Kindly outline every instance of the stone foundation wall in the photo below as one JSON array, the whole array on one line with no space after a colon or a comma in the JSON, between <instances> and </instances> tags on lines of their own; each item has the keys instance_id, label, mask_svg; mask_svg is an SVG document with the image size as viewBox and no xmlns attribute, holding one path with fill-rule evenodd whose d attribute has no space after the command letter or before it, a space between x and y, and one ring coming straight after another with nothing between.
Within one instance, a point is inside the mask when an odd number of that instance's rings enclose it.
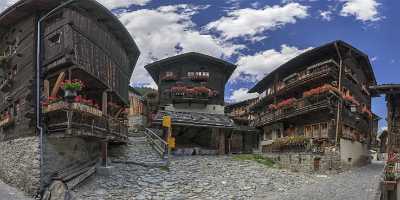
<instances>
[{"instance_id":1,"label":"stone foundation wall","mask_svg":"<svg viewBox=\"0 0 400 200\"><path fill-rule=\"evenodd\" d=\"M46 184L50 183L51 176L58 171L80 163L83 163L95 160L100 158L100 146L99 142L92 141L81 138L76 137L70 138L53 138L49 137L45 139L44 164L44 180Z\"/></svg>"},{"instance_id":2,"label":"stone foundation wall","mask_svg":"<svg viewBox=\"0 0 400 200\"><path fill-rule=\"evenodd\" d=\"M16 139L8 141L4 141L0 142L0 177L4 182L24 191L29 195L33 195L37 193L40 188L40 158L39 141L39 137L35 136L29 137Z\"/></svg>"},{"instance_id":3,"label":"stone foundation wall","mask_svg":"<svg viewBox=\"0 0 400 200\"><path fill-rule=\"evenodd\" d=\"M305 153L269 153L261 154L265 157L272 159L276 162L283 168L298 172L305 172L309 173L314 172L325 172L335 170L339 170L343 167L341 163L340 156L338 153L330 152L323 155L319 154Z\"/></svg>"}]
</instances>

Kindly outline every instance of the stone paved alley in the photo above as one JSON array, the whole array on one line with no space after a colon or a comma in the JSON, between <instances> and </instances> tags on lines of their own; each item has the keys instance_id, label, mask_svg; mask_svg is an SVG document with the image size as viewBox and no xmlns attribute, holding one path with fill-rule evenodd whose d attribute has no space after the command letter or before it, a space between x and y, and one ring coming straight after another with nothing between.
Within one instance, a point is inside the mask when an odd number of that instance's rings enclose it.
<instances>
[{"instance_id":1,"label":"stone paved alley","mask_svg":"<svg viewBox=\"0 0 400 200\"><path fill-rule=\"evenodd\" d=\"M288 172L284 170L272 169L253 161L240 161L228 156L217 157L207 156L196 156L192 157L177 157L172 159L170 171L159 169L150 169L136 165L114 164L117 170L117 175L108 178L100 177L93 177L81 188L75 194L78 200L145 199L243 199L277 199L281 200L292 199L310 199L343 200L347 199L362 200L376 199L378 180L383 168L383 163L377 163L337 175L322 176Z\"/></svg>"}]
</instances>

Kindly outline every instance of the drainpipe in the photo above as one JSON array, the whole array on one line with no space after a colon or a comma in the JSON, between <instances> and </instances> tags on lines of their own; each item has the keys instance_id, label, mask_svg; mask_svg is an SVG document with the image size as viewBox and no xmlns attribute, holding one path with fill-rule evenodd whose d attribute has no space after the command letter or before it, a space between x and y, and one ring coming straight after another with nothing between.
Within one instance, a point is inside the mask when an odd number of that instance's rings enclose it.
<instances>
[{"instance_id":1,"label":"drainpipe","mask_svg":"<svg viewBox=\"0 0 400 200\"><path fill-rule=\"evenodd\" d=\"M336 146L339 147L340 138L339 137L339 129L341 128L340 126L341 114L342 104L342 100L340 97L337 105L337 109L336 126ZM337 43L334 44L339 58L339 73L338 88L340 92L342 87L342 82L343 64L343 60Z\"/></svg>"},{"instance_id":2,"label":"drainpipe","mask_svg":"<svg viewBox=\"0 0 400 200\"><path fill-rule=\"evenodd\" d=\"M42 30L41 29L42 22L47 18L56 12L65 7L77 1L78 0L70 0L58 6L40 18L37 23L37 31L36 52L36 125L38 132L39 130L40 138L40 191L43 191L44 187L43 174L44 176L43 169L43 161L44 163L43 154L43 128L41 124L41 94L42 96L41 91L40 83L41 79L40 80L41 74L41 34Z\"/></svg>"}]
</instances>

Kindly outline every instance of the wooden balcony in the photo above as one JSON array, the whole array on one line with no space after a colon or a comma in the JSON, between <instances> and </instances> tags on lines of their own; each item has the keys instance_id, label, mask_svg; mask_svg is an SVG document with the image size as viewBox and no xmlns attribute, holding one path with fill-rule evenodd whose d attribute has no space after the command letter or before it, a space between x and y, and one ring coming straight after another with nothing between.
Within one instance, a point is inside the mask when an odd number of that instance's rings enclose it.
<instances>
[{"instance_id":1,"label":"wooden balcony","mask_svg":"<svg viewBox=\"0 0 400 200\"><path fill-rule=\"evenodd\" d=\"M207 104L209 102L209 98L207 97L191 96L185 95L179 96L181 95L173 95L172 97L173 103L196 103Z\"/></svg>"},{"instance_id":2,"label":"wooden balcony","mask_svg":"<svg viewBox=\"0 0 400 200\"><path fill-rule=\"evenodd\" d=\"M330 78L333 79L337 79L339 74L337 64L334 60L327 60L329 61L322 62L316 65L310 67L302 72L297 74L301 74L294 79L292 79L288 84L281 81L278 84L276 92L268 95L261 99L251 107L253 108L261 106L272 99L274 95L279 96L292 91L305 88L309 88L309 84L317 82L324 82L329 83L326 81ZM313 67L313 70L308 69Z\"/></svg>"},{"instance_id":3,"label":"wooden balcony","mask_svg":"<svg viewBox=\"0 0 400 200\"><path fill-rule=\"evenodd\" d=\"M333 103L328 98L324 98L321 100L315 100L314 98L311 102L309 98L305 98L303 99L297 100L293 105L293 106L263 113L258 117L255 120L251 121L250 125L254 127L259 127L274 123L282 120L306 114L312 112L333 108Z\"/></svg>"},{"instance_id":4,"label":"wooden balcony","mask_svg":"<svg viewBox=\"0 0 400 200\"><path fill-rule=\"evenodd\" d=\"M128 138L127 136L128 132L127 126L118 120L108 116L104 116L102 112L96 108L78 103L69 104L62 101L48 106L43 111L46 115L46 123L49 133L54 135L61 134L74 136L95 138L104 140L108 140L112 142L126 142Z\"/></svg>"}]
</instances>

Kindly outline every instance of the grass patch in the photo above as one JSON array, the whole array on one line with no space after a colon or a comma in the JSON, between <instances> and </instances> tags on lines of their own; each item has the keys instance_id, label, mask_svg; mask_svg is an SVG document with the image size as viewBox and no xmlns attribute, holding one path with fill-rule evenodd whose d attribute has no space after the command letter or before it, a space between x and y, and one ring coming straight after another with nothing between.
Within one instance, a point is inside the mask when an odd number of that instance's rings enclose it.
<instances>
[{"instance_id":1,"label":"grass patch","mask_svg":"<svg viewBox=\"0 0 400 200\"><path fill-rule=\"evenodd\" d=\"M170 170L168 166L161 166L159 167L161 171L165 171L169 172Z\"/></svg>"},{"instance_id":2,"label":"grass patch","mask_svg":"<svg viewBox=\"0 0 400 200\"><path fill-rule=\"evenodd\" d=\"M276 166L275 164L276 164L272 159L263 157L261 155L251 154L239 154L241 155L236 155L232 158L235 160L249 160L254 161L256 162L272 168Z\"/></svg>"}]
</instances>

